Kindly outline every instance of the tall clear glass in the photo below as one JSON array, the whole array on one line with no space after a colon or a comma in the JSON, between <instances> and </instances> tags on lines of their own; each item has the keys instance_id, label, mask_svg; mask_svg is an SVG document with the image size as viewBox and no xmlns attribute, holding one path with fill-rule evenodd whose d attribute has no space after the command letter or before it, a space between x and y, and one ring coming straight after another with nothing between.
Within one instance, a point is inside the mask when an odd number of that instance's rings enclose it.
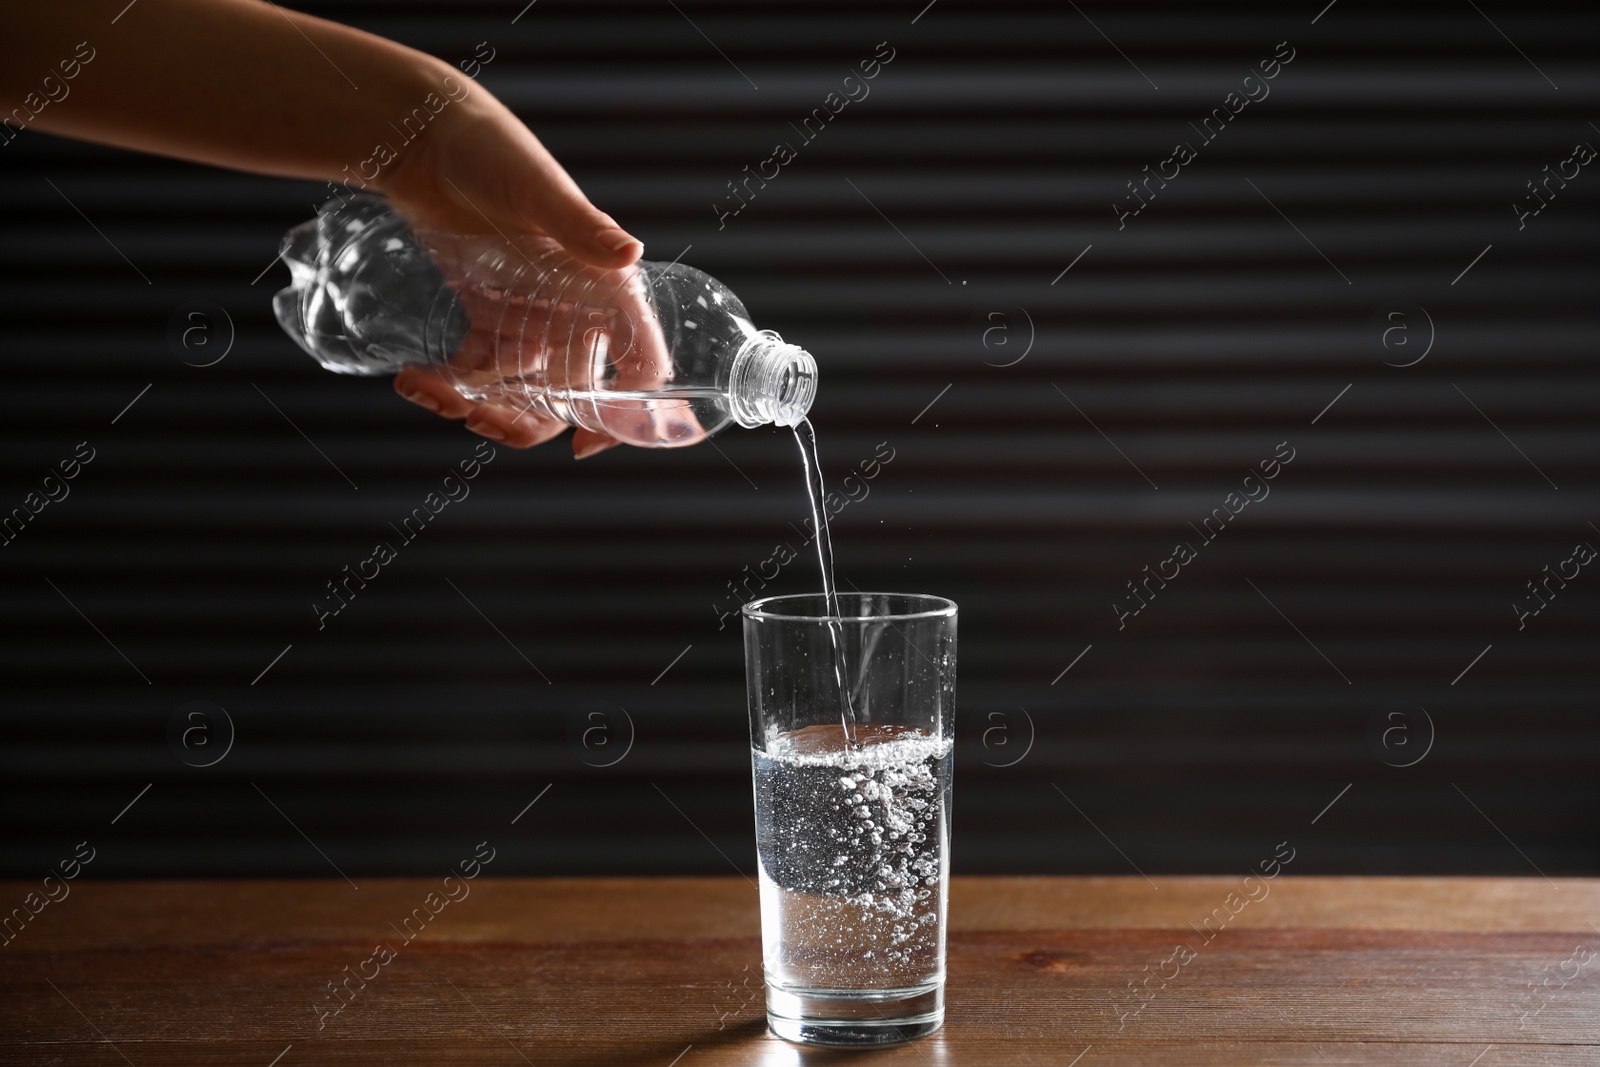
<instances>
[{"instance_id":1,"label":"tall clear glass","mask_svg":"<svg viewBox=\"0 0 1600 1067\"><path fill-rule=\"evenodd\" d=\"M792 1042L872 1046L931 1034L942 1024L956 662L957 604L936 596L892 593L840 593L837 616L828 616L822 593L765 598L744 606L743 623L751 732L768 1020L773 1033ZM857 745L849 744L839 679L850 688ZM842 651L845 669L835 672L835 647Z\"/></svg>"}]
</instances>

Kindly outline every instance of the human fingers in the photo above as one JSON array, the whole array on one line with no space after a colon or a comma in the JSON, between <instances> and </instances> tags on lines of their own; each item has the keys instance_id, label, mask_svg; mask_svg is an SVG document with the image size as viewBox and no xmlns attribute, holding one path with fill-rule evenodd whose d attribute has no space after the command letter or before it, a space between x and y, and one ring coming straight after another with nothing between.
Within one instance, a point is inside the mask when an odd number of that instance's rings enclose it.
<instances>
[{"instance_id":1,"label":"human fingers","mask_svg":"<svg viewBox=\"0 0 1600 1067\"><path fill-rule=\"evenodd\" d=\"M527 409L516 409L500 404L485 403L474 406L465 423L467 429L496 442L515 448L529 448L546 442L558 436L569 428L564 422L537 416Z\"/></svg>"},{"instance_id":2,"label":"human fingers","mask_svg":"<svg viewBox=\"0 0 1600 1067\"><path fill-rule=\"evenodd\" d=\"M395 376L395 389L404 398L442 417L453 419L465 419L467 430L514 448L524 448L543 443L557 436L567 428L565 423L535 415L528 409L519 409L499 403L475 403L458 393L446 376L430 368L407 368ZM590 444L584 456L604 449L607 445L596 447Z\"/></svg>"},{"instance_id":3,"label":"human fingers","mask_svg":"<svg viewBox=\"0 0 1600 1067\"><path fill-rule=\"evenodd\" d=\"M580 427L573 432L572 445L575 459L583 460L622 443L615 439Z\"/></svg>"},{"instance_id":4,"label":"human fingers","mask_svg":"<svg viewBox=\"0 0 1600 1067\"><path fill-rule=\"evenodd\" d=\"M476 406L457 391L447 378L432 369L409 366L394 377L394 389L405 399L445 418L456 419L466 418Z\"/></svg>"},{"instance_id":5,"label":"human fingers","mask_svg":"<svg viewBox=\"0 0 1600 1067\"><path fill-rule=\"evenodd\" d=\"M615 290L612 301L619 314L611 361L615 375L609 388L626 393L659 394L653 399L618 401L608 421L617 420L618 436L655 445L681 446L701 440L707 435L694 412L691 399L670 394L677 372L674 356L665 334L657 301L673 297L657 291L658 269L634 271Z\"/></svg>"}]
</instances>

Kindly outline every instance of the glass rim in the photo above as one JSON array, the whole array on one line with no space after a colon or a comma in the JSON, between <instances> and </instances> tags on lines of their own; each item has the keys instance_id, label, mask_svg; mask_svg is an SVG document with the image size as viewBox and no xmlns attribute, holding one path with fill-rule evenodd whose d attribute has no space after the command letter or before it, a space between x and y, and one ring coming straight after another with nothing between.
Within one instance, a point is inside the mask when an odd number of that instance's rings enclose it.
<instances>
[{"instance_id":1,"label":"glass rim","mask_svg":"<svg viewBox=\"0 0 1600 1067\"><path fill-rule=\"evenodd\" d=\"M782 614L767 610L769 605L823 597L822 592L782 594L753 600L743 605L741 613L744 618L763 621L822 622L863 622L875 620L906 621L927 618L950 617L957 615L958 605L948 598L932 594L852 590L839 596L874 597L897 597L920 602L925 605L913 611L873 615L822 614L816 615Z\"/></svg>"}]
</instances>

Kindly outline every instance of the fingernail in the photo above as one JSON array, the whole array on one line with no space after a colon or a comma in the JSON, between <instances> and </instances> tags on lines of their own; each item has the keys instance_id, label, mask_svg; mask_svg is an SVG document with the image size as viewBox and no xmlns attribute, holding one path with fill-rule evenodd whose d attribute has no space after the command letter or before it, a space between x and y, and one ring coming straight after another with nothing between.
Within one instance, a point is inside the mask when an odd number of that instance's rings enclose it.
<instances>
[{"instance_id":1,"label":"fingernail","mask_svg":"<svg viewBox=\"0 0 1600 1067\"><path fill-rule=\"evenodd\" d=\"M587 458L615 446L618 442L605 440L591 440L574 451L575 459L580 460Z\"/></svg>"},{"instance_id":2,"label":"fingernail","mask_svg":"<svg viewBox=\"0 0 1600 1067\"><path fill-rule=\"evenodd\" d=\"M429 394L420 390L413 392L406 392L402 394L407 400L436 414L440 413L441 407L435 399Z\"/></svg>"},{"instance_id":3,"label":"fingernail","mask_svg":"<svg viewBox=\"0 0 1600 1067\"><path fill-rule=\"evenodd\" d=\"M499 443L504 443L506 439L505 434L499 428L488 422L475 422L470 420L465 424L469 430L479 435Z\"/></svg>"},{"instance_id":4,"label":"fingernail","mask_svg":"<svg viewBox=\"0 0 1600 1067\"><path fill-rule=\"evenodd\" d=\"M599 232L596 236L599 243L604 247L614 252L619 252L631 244L639 243L637 239L619 229L607 229Z\"/></svg>"}]
</instances>

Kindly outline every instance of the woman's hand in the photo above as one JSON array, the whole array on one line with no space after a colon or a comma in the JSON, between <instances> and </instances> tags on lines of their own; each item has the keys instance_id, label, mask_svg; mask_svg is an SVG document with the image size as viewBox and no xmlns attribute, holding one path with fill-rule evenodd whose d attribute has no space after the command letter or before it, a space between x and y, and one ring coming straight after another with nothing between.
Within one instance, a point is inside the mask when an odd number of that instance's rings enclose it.
<instances>
[{"instance_id":1,"label":"woman's hand","mask_svg":"<svg viewBox=\"0 0 1600 1067\"><path fill-rule=\"evenodd\" d=\"M486 90L457 74L453 77L471 88L464 98L447 106L421 136L406 147L380 180L380 188L418 228L460 233L497 234L507 240L530 234L552 236L575 258L599 268L622 268L638 260L643 245L592 204L528 128ZM542 443L564 432L566 425L498 404L475 403L458 394L445 376L428 368L410 368L395 376L395 388L403 397L444 417L465 419L468 430L519 449ZM619 443L615 439L584 429L576 429L571 445L580 460Z\"/></svg>"}]
</instances>

